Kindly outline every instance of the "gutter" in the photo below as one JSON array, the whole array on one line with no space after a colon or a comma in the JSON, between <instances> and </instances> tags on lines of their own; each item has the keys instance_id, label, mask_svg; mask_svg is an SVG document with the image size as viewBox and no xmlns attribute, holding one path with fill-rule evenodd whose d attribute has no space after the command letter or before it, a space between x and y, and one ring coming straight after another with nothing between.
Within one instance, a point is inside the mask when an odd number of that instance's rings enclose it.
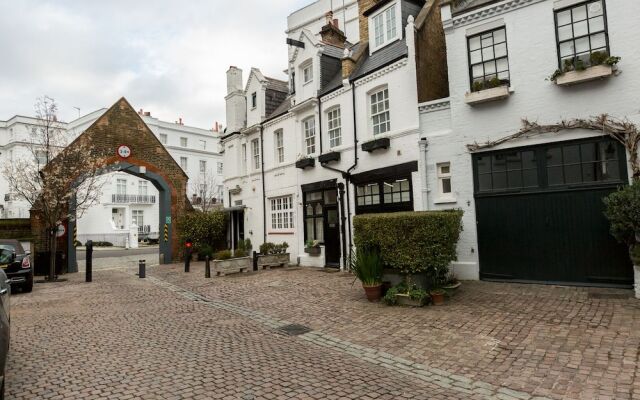
<instances>
[{"instance_id":1,"label":"gutter","mask_svg":"<svg viewBox=\"0 0 640 400\"><path fill-rule=\"evenodd\" d=\"M262 200L263 210L263 243L267 243L267 229L266 225L267 221L266 208L266 192L265 175L264 152L264 148L263 131L264 129L262 124L260 124L260 151L262 190L263 202Z\"/></svg>"}]
</instances>

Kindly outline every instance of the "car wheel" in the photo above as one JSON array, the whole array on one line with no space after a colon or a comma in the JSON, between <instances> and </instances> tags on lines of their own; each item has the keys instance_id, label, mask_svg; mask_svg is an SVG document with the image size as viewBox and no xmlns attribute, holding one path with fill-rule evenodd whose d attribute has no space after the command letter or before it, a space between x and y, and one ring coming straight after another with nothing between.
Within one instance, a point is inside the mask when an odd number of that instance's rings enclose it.
<instances>
[{"instance_id":1,"label":"car wheel","mask_svg":"<svg viewBox=\"0 0 640 400\"><path fill-rule=\"evenodd\" d=\"M23 292L28 293L32 292L33 286L34 276L33 278L33 273L34 272L30 273L22 287ZM0 396L0 400L2 399Z\"/></svg>"}]
</instances>

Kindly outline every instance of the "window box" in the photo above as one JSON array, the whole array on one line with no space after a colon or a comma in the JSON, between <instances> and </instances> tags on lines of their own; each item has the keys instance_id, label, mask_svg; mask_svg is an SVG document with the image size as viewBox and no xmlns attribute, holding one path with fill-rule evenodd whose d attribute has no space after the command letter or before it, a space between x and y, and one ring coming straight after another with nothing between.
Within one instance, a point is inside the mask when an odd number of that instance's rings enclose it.
<instances>
[{"instance_id":1,"label":"window box","mask_svg":"<svg viewBox=\"0 0 640 400\"><path fill-rule=\"evenodd\" d=\"M269 254L263 255L261 254L257 256L257 261L258 269L269 269L272 267L281 267L288 266L290 261L290 253L283 253L281 254Z\"/></svg>"},{"instance_id":2,"label":"window box","mask_svg":"<svg viewBox=\"0 0 640 400\"><path fill-rule=\"evenodd\" d=\"M317 256L321 255L321 247L317 246L318 247L305 247L304 252L310 255L311 256Z\"/></svg>"},{"instance_id":3,"label":"window box","mask_svg":"<svg viewBox=\"0 0 640 400\"><path fill-rule=\"evenodd\" d=\"M325 164L330 162L334 162L340 161L340 152L333 151L328 153L323 154L318 157L319 161L321 164Z\"/></svg>"},{"instance_id":4,"label":"window box","mask_svg":"<svg viewBox=\"0 0 640 400\"><path fill-rule=\"evenodd\" d=\"M509 87L505 85L498 87L482 90L475 92L465 93L465 102L470 105L474 105L483 103L493 101L504 99L510 97Z\"/></svg>"},{"instance_id":5,"label":"window box","mask_svg":"<svg viewBox=\"0 0 640 400\"><path fill-rule=\"evenodd\" d=\"M390 146L390 139L388 138L382 138L378 139L375 139L371 141L363 143L362 146L362 150L368 152L372 152L376 150L383 149L388 149Z\"/></svg>"},{"instance_id":6,"label":"window box","mask_svg":"<svg viewBox=\"0 0 640 400\"><path fill-rule=\"evenodd\" d=\"M569 86L585 82L607 78L613 74L613 67L609 65L597 65L588 68L582 71L569 71L564 73L556 78L556 84L560 86Z\"/></svg>"},{"instance_id":7,"label":"window box","mask_svg":"<svg viewBox=\"0 0 640 400\"><path fill-rule=\"evenodd\" d=\"M296 162L295 167L301 169L311 168L315 167L315 159L313 158L302 158Z\"/></svg>"},{"instance_id":8,"label":"window box","mask_svg":"<svg viewBox=\"0 0 640 400\"><path fill-rule=\"evenodd\" d=\"M234 258L226 260L212 260L214 274L217 276L225 276L226 274L241 273L250 272L253 268L252 266L253 262L252 257L243 257L239 258Z\"/></svg>"}]
</instances>

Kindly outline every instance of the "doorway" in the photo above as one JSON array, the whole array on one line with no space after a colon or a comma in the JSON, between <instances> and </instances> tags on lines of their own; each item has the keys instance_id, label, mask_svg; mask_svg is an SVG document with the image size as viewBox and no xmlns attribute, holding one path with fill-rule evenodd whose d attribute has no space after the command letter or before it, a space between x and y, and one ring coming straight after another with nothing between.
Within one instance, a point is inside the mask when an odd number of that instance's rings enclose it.
<instances>
[{"instance_id":1,"label":"doorway","mask_svg":"<svg viewBox=\"0 0 640 400\"><path fill-rule=\"evenodd\" d=\"M302 186L304 204L303 208L304 216L304 236L305 242L312 241L317 241L324 246L325 262L325 266L339 269L341 256L340 239L340 219L338 203L338 196L336 184L336 180L331 180Z\"/></svg>"}]
</instances>

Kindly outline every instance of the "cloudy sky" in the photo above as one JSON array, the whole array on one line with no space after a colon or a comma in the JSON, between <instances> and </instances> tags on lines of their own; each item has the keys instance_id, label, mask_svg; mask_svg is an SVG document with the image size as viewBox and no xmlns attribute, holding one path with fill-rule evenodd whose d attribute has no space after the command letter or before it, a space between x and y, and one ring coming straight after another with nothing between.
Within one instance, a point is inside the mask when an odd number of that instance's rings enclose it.
<instances>
[{"instance_id":1,"label":"cloudy sky","mask_svg":"<svg viewBox=\"0 0 640 400\"><path fill-rule=\"evenodd\" d=\"M83 115L100 108L109 106L124 95L136 109L143 108L163 120L174 121L181 116L187 125L210 128L215 121L224 122L225 72L231 64L245 69L245 80L251 66L257 66L267 75L285 79L284 71L287 61L287 48L285 42L286 17L293 11L314 0L236 0L232 1L210 0L95 0L0 0L0 121L17 114L32 115L36 98L45 94L56 99L59 105L61 118L68 121L77 117L78 111L73 107L80 107Z\"/></svg>"}]
</instances>

